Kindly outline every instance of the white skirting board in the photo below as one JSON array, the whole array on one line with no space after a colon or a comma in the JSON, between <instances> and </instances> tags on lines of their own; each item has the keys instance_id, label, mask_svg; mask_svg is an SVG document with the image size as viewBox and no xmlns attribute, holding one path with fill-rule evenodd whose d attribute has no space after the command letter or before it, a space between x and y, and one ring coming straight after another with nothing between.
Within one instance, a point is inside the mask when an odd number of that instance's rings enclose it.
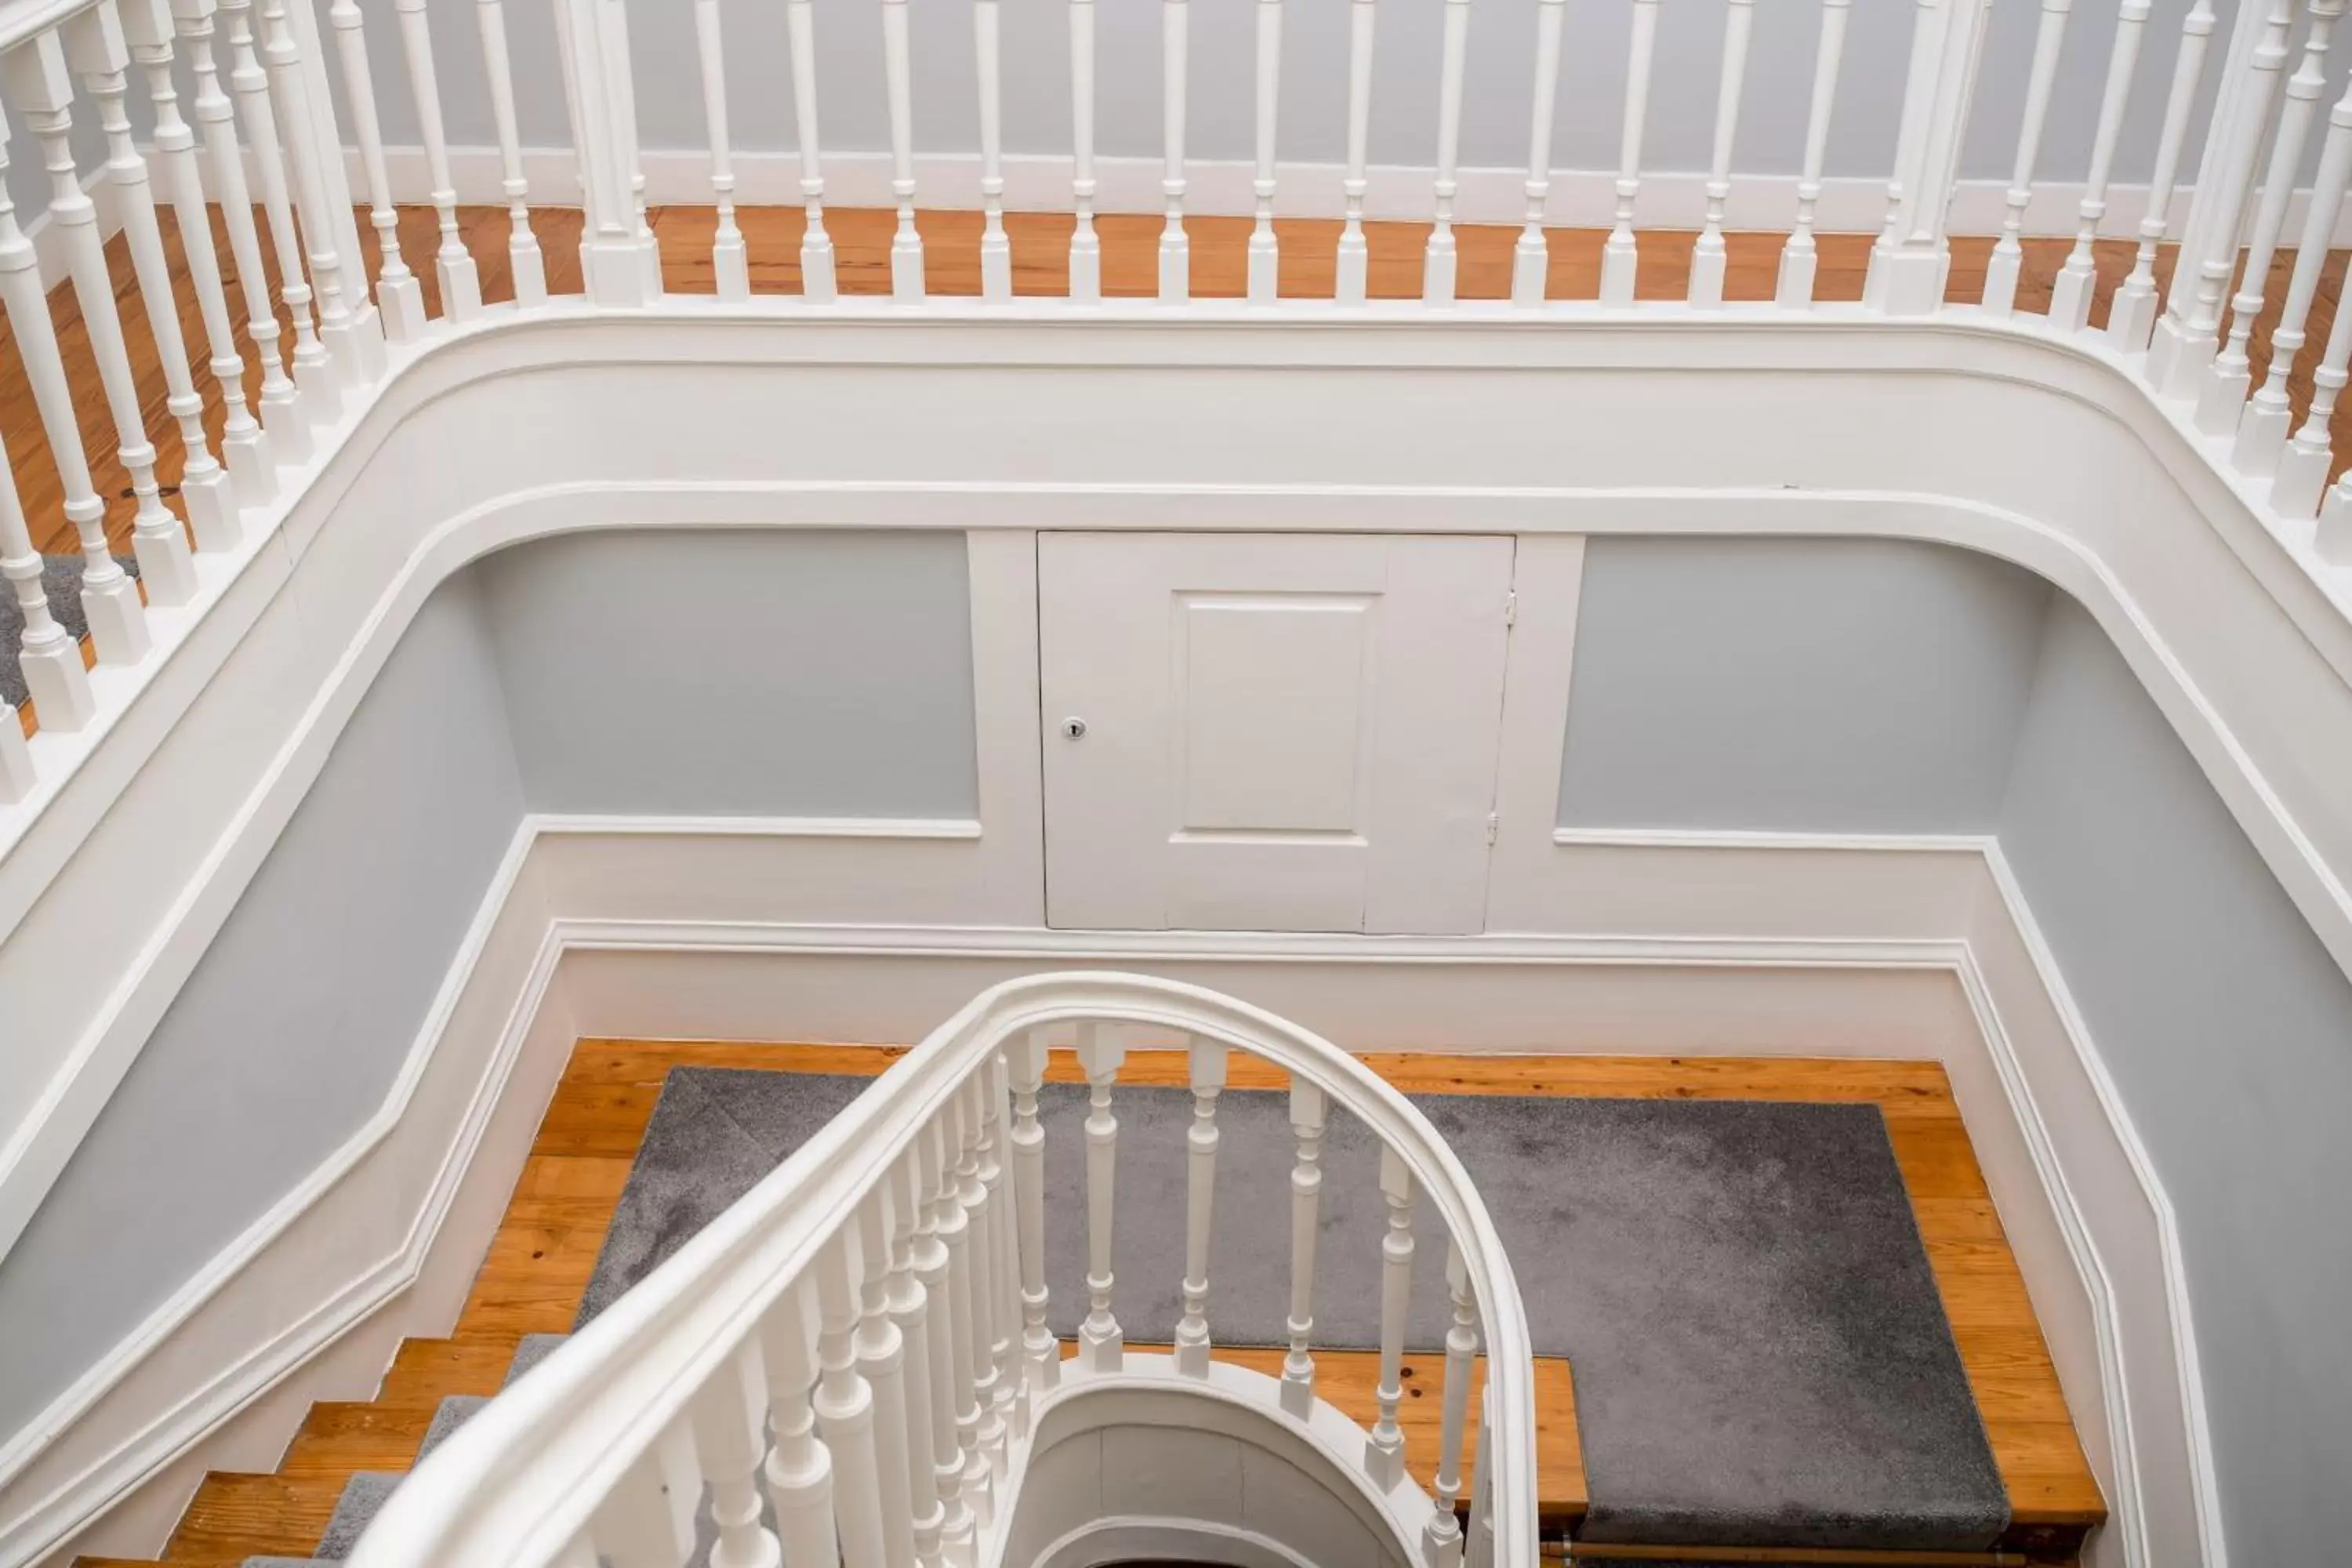
<instances>
[{"instance_id":1,"label":"white skirting board","mask_svg":"<svg viewBox=\"0 0 2352 1568\"><path fill-rule=\"evenodd\" d=\"M2168 1210L1994 846L1976 840L1588 841L1557 845L1553 868L1588 910L1638 897L1648 907L1788 911L1747 936L1540 933L1425 939L1250 934L1060 932L1032 926L927 925L869 907L850 925L795 918L848 889L903 886L919 905L978 872L977 844L953 824L740 823L532 818L524 824L385 1112L63 1399L6 1458L0 1490L0 1564L35 1563L101 1540L116 1552L152 1549L170 1510L152 1500L116 1527L102 1522L113 1506L168 1470L168 1494L226 1441L249 1464L289 1437L306 1403L283 1388L349 1396L359 1369L316 1362L361 1326L379 1352L398 1333L446 1332L496 1222L573 1038L585 1035L910 1042L992 980L1041 969L1090 965L1174 973L1286 1013L1353 1048L1902 1057L1945 1063L2116 1522L2093 1545L2097 1564L2190 1564L2220 1562L2184 1292ZM654 885L643 874L656 839L671 873ZM727 924L690 918L693 904L739 911Z\"/></svg>"}]
</instances>

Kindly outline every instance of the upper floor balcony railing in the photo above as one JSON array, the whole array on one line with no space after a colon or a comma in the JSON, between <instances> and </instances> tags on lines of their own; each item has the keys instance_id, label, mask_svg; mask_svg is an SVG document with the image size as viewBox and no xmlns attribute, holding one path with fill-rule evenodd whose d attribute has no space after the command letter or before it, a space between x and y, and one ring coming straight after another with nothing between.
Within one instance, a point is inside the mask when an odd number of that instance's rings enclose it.
<instances>
[{"instance_id":1,"label":"upper floor balcony railing","mask_svg":"<svg viewBox=\"0 0 2352 1568\"><path fill-rule=\"evenodd\" d=\"M2330 430L2352 353L2352 312L2336 311L2327 261L2352 164L2352 92L2322 113L2341 0L2244 0L2224 27L2211 1L2041 0L2021 74L1982 68L1993 0L1915 0L1883 195L1858 213L1852 184L1824 179L1834 124L1855 90L1848 42L1885 18L1846 0L1677 0L1676 19L1708 17L1712 70L1666 80L1691 52L1662 50L1661 0L1616 0L1626 42L1616 173L1590 239L1551 229L1563 63L1579 47L1566 0L1346 0L1343 50L1285 58L1286 26L1316 6L1276 0L1068 0L1019 11L1020 81L1066 83L1067 160L1014 159L1023 200L1069 214L1051 226L1008 221L1001 0L973 0L956 27L972 65L977 158L943 163L918 158L919 60L948 57L900 0L785 1L769 79L790 83L793 182L763 154L761 192L798 207L794 224L740 222L720 0L694 0L690 19L703 129L696 180L710 211L706 283L720 311L1316 312L1433 321L1733 312L1791 322L1938 316L2068 339L2140 381L2275 528L2352 560L2352 502ZM0 211L0 290L15 350L0 404L18 407L0 481L0 563L21 613L26 713L0 716L0 851L4 853L278 519L394 373L423 349L495 320L705 306L665 292L663 244L649 219L630 29L688 28L685 12L613 0L553 0L552 61L509 47L508 0L394 0L392 28L342 0L317 14L305 0L16 0L0 5L0 96L15 132ZM1150 276L1106 268L1098 190L1097 32L1156 11L1160 157ZM887 295L865 302L828 230L825 126L843 106L887 120ZM1231 302L1205 298L1203 205L1231 207L1234 170L1221 163L1197 200L1186 110L1207 82L1246 87L1254 153ZM1650 222L1644 142L1662 102L1712 127L1695 237ZM2026 244L2053 108L2091 128L2069 244L2043 294ZM466 241L445 105L488 100L506 239L487 273ZM1515 238L1465 221L1465 100L1478 123L1525 116ZM2014 154L1980 272L1954 267L1950 225L1964 147L1990 138ZM1340 177L1286 181L1276 133L1303 72L1345 109ZM1739 174L1742 110L1766 99L1801 113L1801 168L1792 186ZM1430 103L1424 169L1370 165L1373 128L1397 141L1404 114L1374 93L1404 70ZM918 206L978 208L964 245L979 302L947 304L929 293L945 229L917 223ZM568 109L569 149L525 144L517 91L556 77ZM44 594L42 543L79 555L88 653ZM1751 73L1759 26L1811 28L1810 72ZM1517 103L1469 69L1474 37L1507 29ZM828 64L845 38L870 10L880 78ZM1283 271L1328 246L1328 299L1289 298ZM401 247L404 195L424 195L432 227L413 265ZM1858 300L1843 298L1832 217L1867 260ZM1415 255L1375 253L1368 222L1411 216ZM1411 21L1426 47L1373 69L1381 34ZM440 71L456 22L475 37L480 75ZM2110 224L2111 174L2126 151L2148 169ZM2104 61L2064 53L2094 6L2107 33ZM790 262L797 293L754 290L754 262ZM392 81L420 147L386 149ZM1687 272L1675 300L1654 300L1664 259ZM1769 296L1732 265L1769 254ZM1194 47L1212 22L1248 47Z\"/></svg>"}]
</instances>

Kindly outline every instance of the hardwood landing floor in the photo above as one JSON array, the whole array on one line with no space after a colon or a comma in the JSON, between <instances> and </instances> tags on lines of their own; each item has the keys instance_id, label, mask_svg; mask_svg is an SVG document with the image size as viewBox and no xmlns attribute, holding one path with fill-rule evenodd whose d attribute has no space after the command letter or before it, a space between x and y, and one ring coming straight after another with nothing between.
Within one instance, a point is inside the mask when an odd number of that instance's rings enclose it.
<instances>
[{"instance_id":1,"label":"hardwood landing floor","mask_svg":"<svg viewBox=\"0 0 2352 1568\"><path fill-rule=\"evenodd\" d=\"M315 1404L274 1474L211 1473L200 1485L160 1561L184 1568L230 1568L250 1554L307 1555L317 1543L344 1482L354 1470L407 1470L442 1397L494 1393L522 1335L569 1331L667 1072L674 1065L877 1074L904 1053L896 1047L584 1039L577 1042L458 1321L449 1337L404 1341L373 1400ZM1975 1564L2069 1562L2083 1532L2105 1520L2105 1507L2072 1426L2043 1339L1941 1068L1934 1063L1731 1058L1490 1057L1411 1053L1365 1058L1404 1091L1866 1102L1881 1106L1957 1342L2015 1513L2000 1554L1840 1554L1853 1563ZM1538 1468L1546 1514L1559 1523L1580 1519L1586 1500L1571 1384L1563 1363L1538 1363ZM1408 1357L1402 1412L1409 1467L1425 1481L1434 1459L1442 1357ZM1320 1391L1361 1420L1371 1420L1376 1355L1327 1351L1318 1355ZM1187 1081L1182 1053L1153 1050L1129 1057L1122 1083L1174 1086ZM1282 1088L1287 1079L1265 1063L1236 1056L1234 1088ZM1053 1082L1082 1082L1074 1061L1058 1052L1048 1070ZM1217 1351L1245 1364L1278 1362L1279 1352ZM132 1560L81 1558L79 1568L141 1568Z\"/></svg>"}]
</instances>

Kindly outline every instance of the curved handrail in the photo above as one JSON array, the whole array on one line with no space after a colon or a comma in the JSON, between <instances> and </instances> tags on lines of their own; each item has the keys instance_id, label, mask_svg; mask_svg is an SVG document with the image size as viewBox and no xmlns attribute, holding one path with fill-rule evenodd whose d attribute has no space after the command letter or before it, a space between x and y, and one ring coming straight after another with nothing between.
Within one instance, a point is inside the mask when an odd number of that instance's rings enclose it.
<instances>
[{"instance_id":1,"label":"curved handrail","mask_svg":"<svg viewBox=\"0 0 2352 1568\"><path fill-rule=\"evenodd\" d=\"M350 1568L520 1568L559 1563L603 1502L742 1343L967 1078L1003 1044L1026 1029L1075 1020L1151 1025L1215 1040L1266 1058L1318 1087L1396 1151L1441 1214L1474 1281L1486 1342L1488 1416L1498 1440L1478 1460L1490 1474L1495 1563L1531 1567L1538 1558L1531 1342L1515 1278L1498 1236L1466 1172L1423 1113L1360 1061L1323 1037L1244 1002L1180 982L1116 973L1070 972L1011 980L984 992L948 1020L745 1195L437 1449L395 1492L351 1556Z\"/></svg>"}]
</instances>

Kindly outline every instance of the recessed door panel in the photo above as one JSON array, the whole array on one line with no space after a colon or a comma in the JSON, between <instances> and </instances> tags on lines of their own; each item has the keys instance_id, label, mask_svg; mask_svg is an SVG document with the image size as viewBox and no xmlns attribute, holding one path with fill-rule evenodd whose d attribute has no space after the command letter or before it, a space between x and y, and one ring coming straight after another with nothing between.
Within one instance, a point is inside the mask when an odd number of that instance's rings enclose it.
<instances>
[{"instance_id":1,"label":"recessed door panel","mask_svg":"<svg viewBox=\"0 0 2352 1568\"><path fill-rule=\"evenodd\" d=\"M1508 539L1316 535L1047 534L1039 539L1049 919L1060 927L1450 932L1478 930L1483 910L1512 555Z\"/></svg>"}]
</instances>

